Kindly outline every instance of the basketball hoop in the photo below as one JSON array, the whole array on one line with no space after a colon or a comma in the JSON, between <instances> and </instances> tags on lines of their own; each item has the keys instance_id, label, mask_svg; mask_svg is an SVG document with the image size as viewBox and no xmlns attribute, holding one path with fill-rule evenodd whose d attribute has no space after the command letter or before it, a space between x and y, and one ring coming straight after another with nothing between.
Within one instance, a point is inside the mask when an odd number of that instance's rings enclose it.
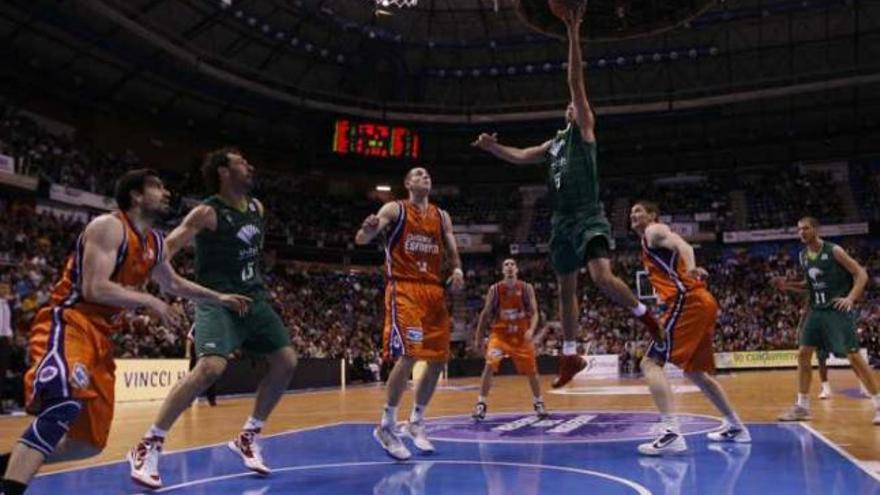
<instances>
[{"instance_id":1,"label":"basketball hoop","mask_svg":"<svg viewBox=\"0 0 880 495\"><path fill-rule=\"evenodd\" d=\"M376 8L381 8L396 7L400 8L409 7L414 7L418 4L418 0L374 0Z\"/></svg>"}]
</instances>

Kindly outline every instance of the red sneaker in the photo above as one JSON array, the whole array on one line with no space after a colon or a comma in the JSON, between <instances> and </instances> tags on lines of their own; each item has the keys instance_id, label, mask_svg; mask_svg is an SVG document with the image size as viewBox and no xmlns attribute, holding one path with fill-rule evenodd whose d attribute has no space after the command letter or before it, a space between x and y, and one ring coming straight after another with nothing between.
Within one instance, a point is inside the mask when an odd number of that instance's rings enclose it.
<instances>
[{"instance_id":1,"label":"red sneaker","mask_svg":"<svg viewBox=\"0 0 880 495\"><path fill-rule=\"evenodd\" d=\"M646 326L652 338L656 341L661 341L665 340L665 333L659 322L653 314L649 310L644 314L636 319L640 321Z\"/></svg>"},{"instance_id":2,"label":"red sneaker","mask_svg":"<svg viewBox=\"0 0 880 495\"><path fill-rule=\"evenodd\" d=\"M584 369L588 363L579 355L568 355L561 357L560 362L559 376L551 383L552 388L559 388L569 383L576 374Z\"/></svg>"}]
</instances>

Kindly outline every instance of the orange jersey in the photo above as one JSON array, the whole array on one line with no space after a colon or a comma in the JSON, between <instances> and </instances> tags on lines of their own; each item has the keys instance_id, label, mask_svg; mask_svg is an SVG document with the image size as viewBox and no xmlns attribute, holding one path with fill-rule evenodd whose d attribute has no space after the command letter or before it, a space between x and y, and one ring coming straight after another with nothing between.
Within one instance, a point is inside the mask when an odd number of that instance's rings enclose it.
<instances>
[{"instance_id":1,"label":"orange jersey","mask_svg":"<svg viewBox=\"0 0 880 495\"><path fill-rule=\"evenodd\" d=\"M385 246L386 264L386 276L389 281L402 281L432 284L438 285L442 283L442 273L444 245L443 240L444 232L441 209L430 203L424 213L409 201L399 201L400 212L396 221L391 227Z\"/></svg>"},{"instance_id":2,"label":"orange jersey","mask_svg":"<svg viewBox=\"0 0 880 495\"><path fill-rule=\"evenodd\" d=\"M679 258L677 251L661 248L648 248L647 241L642 239L642 261L648 273L649 279L660 300L668 304L674 301L675 296L706 287L702 281L687 274L684 261Z\"/></svg>"},{"instance_id":3,"label":"orange jersey","mask_svg":"<svg viewBox=\"0 0 880 495\"><path fill-rule=\"evenodd\" d=\"M528 284L518 279L511 288L504 280L495 284L494 300L492 301L495 317L491 327L492 332L507 336L522 335L527 331L531 323L531 316L535 309L531 307Z\"/></svg>"},{"instance_id":4,"label":"orange jersey","mask_svg":"<svg viewBox=\"0 0 880 495\"><path fill-rule=\"evenodd\" d=\"M115 266L110 280L121 285L131 288L143 289L148 281L153 268L164 259L164 237L157 231L152 229L142 238L131 224L124 212L118 211L112 214L123 222L125 233L123 240L117 251ZM68 258L61 278L54 288L51 297L51 306L74 309L90 320L100 331L107 333L119 326L121 315L125 312L125 308L113 307L85 301L82 295L82 278L84 250L84 234L80 234L73 254Z\"/></svg>"}]
</instances>

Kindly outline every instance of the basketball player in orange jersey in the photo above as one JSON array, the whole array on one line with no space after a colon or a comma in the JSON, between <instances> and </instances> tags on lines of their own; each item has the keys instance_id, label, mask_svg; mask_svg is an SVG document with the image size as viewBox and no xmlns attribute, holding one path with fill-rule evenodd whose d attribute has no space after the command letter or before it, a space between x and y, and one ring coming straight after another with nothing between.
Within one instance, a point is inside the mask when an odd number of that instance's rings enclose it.
<instances>
[{"instance_id":1,"label":"basketball player in orange jersey","mask_svg":"<svg viewBox=\"0 0 880 495\"><path fill-rule=\"evenodd\" d=\"M654 400L661 413L664 431L656 440L638 446L640 454L653 456L686 451L687 445L673 414L673 394L663 367L667 361L676 364L725 417L726 424L721 430L707 434L710 441L745 443L751 442L750 434L733 409L718 382L710 376L714 369L713 335L719 307L703 281L708 272L696 265L693 247L666 225L658 221L659 211L657 204L647 201L639 201L631 209L631 227L642 239L642 260L658 299L668 308L663 317L665 340L653 340L641 365Z\"/></svg>"},{"instance_id":2,"label":"basketball player in orange jersey","mask_svg":"<svg viewBox=\"0 0 880 495\"><path fill-rule=\"evenodd\" d=\"M533 407L538 416L543 419L548 416L541 393L534 346L535 334L539 321L539 315L534 288L530 284L518 279L518 267L515 260L510 258L503 261L502 270L504 279L491 286L486 296L484 308L480 314L475 335L475 348L479 348L483 337L483 330L491 319L491 331L485 356L486 362L481 379L480 394L472 416L475 421L481 421L485 418L487 410L486 400L490 391L492 377L498 370L501 362L505 356L510 356L520 374L526 375L533 397Z\"/></svg>"},{"instance_id":3,"label":"basketball player in orange jersey","mask_svg":"<svg viewBox=\"0 0 880 495\"><path fill-rule=\"evenodd\" d=\"M580 28L586 3L578 10L566 10L565 5L573 2L557 2L557 6L550 5L566 24L568 35L568 83L571 100L565 112L566 128L542 144L526 148L517 148L500 144L495 134L482 133L472 144L502 160L517 165L547 163L549 192L554 206L551 220L550 261L558 280L561 320L564 337L558 378L551 385L555 388L562 387L587 366L585 360L576 354L579 314L577 288L578 273L585 265L593 282L602 293L616 304L630 310L647 328L654 338L661 337L658 322L624 282L613 273L609 257L614 243L599 192L595 115L587 98L581 49Z\"/></svg>"},{"instance_id":4,"label":"basketball player in orange jersey","mask_svg":"<svg viewBox=\"0 0 880 495\"><path fill-rule=\"evenodd\" d=\"M20 495L43 463L82 459L96 455L105 447L114 411L114 370L112 334L120 326L120 318L126 309L145 308L157 315L168 328L177 327L182 316L171 306L143 290L149 279L157 282L164 292L210 304L221 305L240 313L246 312L250 300L246 297L217 293L180 277L167 261L163 236L152 226L168 210L170 195L155 170L139 169L126 173L117 182L115 195L119 210L96 218L89 223L77 240L75 251L67 261L60 282L55 286L50 304L40 310L32 323L29 348L31 366L24 378L28 411L37 416L12 450L0 491L6 495Z\"/></svg>"},{"instance_id":5,"label":"basketball player in orange jersey","mask_svg":"<svg viewBox=\"0 0 880 495\"><path fill-rule=\"evenodd\" d=\"M416 360L426 360L428 366L416 389L413 409L405 431L412 439L416 448L424 454L435 450L425 433L423 422L425 410L434 392L439 375L448 359L451 324L446 305L442 274L444 258L453 270L448 281L454 291L464 288L464 277L449 214L428 201L432 183L428 171L419 167L409 171L403 181L408 193L408 200L385 203L376 214L366 217L354 241L360 245L366 244L388 228L385 237L386 276L385 299L385 320L383 338L384 358L397 360L386 383L387 399L380 425L373 430L373 437L392 458L406 460L412 455L395 432L397 409Z\"/></svg>"}]
</instances>

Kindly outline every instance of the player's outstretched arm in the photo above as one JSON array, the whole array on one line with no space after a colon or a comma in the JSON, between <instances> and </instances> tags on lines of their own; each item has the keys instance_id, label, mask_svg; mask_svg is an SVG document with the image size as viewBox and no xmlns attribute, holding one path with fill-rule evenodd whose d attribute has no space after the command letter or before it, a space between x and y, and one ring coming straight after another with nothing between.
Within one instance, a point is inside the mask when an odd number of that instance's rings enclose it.
<instances>
[{"instance_id":1,"label":"player's outstretched arm","mask_svg":"<svg viewBox=\"0 0 880 495\"><path fill-rule=\"evenodd\" d=\"M840 246L835 246L832 251L835 260L843 266L853 277L853 286L848 295L843 298L839 298L834 301L835 308L842 311L851 311L855 301L862 297L868 281L867 271Z\"/></svg>"},{"instance_id":2,"label":"player's outstretched arm","mask_svg":"<svg viewBox=\"0 0 880 495\"><path fill-rule=\"evenodd\" d=\"M396 221L401 213L400 206L397 202L390 202L383 205L377 213L369 215L362 224L355 237L355 243L359 245L364 245L370 242L392 222Z\"/></svg>"},{"instance_id":3,"label":"player's outstretched arm","mask_svg":"<svg viewBox=\"0 0 880 495\"><path fill-rule=\"evenodd\" d=\"M652 223L645 231L645 236L649 247L659 247L675 251L684 262L688 274L694 278L703 279L708 276L708 272L704 269L696 265L695 254L693 247L679 235L671 230L668 225L657 223Z\"/></svg>"},{"instance_id":4,"label":"player's outstretched arm","mask_svg":"<svg viewBox=\"0 0 880 495\"><path fill-rule=\"evenodd\" d=\"M83 243L82 294L86 301L109 306L133 309L144 307L162 313L167 310L164 302L147 293L129 289L111 280L116 264L117 255L125 235L125 228L119 219L111 215L102 215L91 222L85 229Z\"/></svg>"},{"instance_id":5,"label":"player's outstretched arm","mask_svg":"<svg viewBox=\"0 0 880 495\"><path fill-rule=\"evenodd\" d=\"M526 148L519 148L502 145L497 141L497 133L490 134L486 133L481 133L474 142L471 143L471 146L481 149L506 162L517 165L539 164L543 162L552 141L547 141L539 145Z\"/></svg>"},{"instance_id":6,"label":"player's outstretched arm","mask_svg":"<svg viewBox=\"0 0 880 495\"><path fill-rule=\"evenodd\" d=\"M183 277L176 273L167 258L160 261L153 270L151 277L158 284L163 292L200 303L221 305L243 316L247 311L252 298L241 295L233 294L223 294L202 286Z\"/></svg>"},{"instance_id":7,"label":"player's outstretched arm","mask_svg":"<svg viewBox=\"0 0 880 495\"><path fill-rule=\"evenodd\" d=\"M441 220L443 227L443 238L447 260L452 269L452 274L449 280L450 285L453 290L458 291L464 289L464 274L453 230L453 226L450 215L446 212L441 210Z\"/></svg>"},{"instance_id":8,"label":"player's outstretched arm","mask_svg":"<svg viewBox=\"0 0 880 495\"><path fill-rule=\"evenodd\" d=\"M571 11L569 16L563 20L567 27L569 48L568 67L568 84L575 113L575 118L584 141L590 143L595 142L594 128L595 124L595 118L589 103L587 95L582 58L580 31L580 26L582 22L583 10Z\"/></svg>"},{"instance_id":9,"label":"player's outstretched arm","mask_svg":"<svg viewBox=\"0 0 880 495\"><path fill-rule=\"evenodd\" d=\"M196 235L203 230L216 230L217 222L216 211L208 205L198 205L190 211L179 226L172 230L165 240L165 255L168 260L173 259L176 254L182 249L192 244Z\"/></svg>"},{"instance_id":10,"label":"player's outstretched arm","mask_svg":"<svg viewBox=\"0 0 880 495\"><path fill-rule=\"evenodd\" d=\"M485 329L493 315L493 309L495 305L495 285L493 284L488 290L485 299L484 305L479 315L474 337L474 349L480 349L482 339L485 334Z\"/></svg>"},{"instance_id":11,"label":"player's outstretched arm","mask_svg":"<svg viewBox=\"0 0 880 495\"><path fill-rule=\"evenodd\" d=\"M534 287L530 284L525 284L529 299L531 311L530 324L527 334L527 339L533 341L537 340L535 334L540 321L540 312L537 303Z\"/></svg>"}]
</instances>

